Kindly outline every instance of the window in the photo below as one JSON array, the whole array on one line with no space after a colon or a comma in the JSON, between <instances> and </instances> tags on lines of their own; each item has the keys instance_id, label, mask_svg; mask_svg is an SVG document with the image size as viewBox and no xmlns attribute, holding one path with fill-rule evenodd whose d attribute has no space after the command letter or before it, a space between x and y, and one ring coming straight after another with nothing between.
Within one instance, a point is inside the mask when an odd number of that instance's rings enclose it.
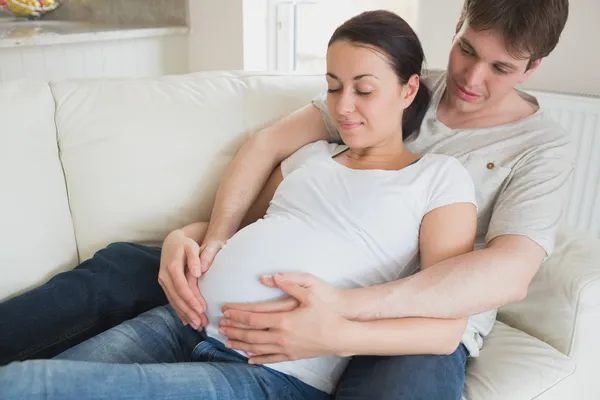
<instances>
[{"instance_id":1,"label":"window","mask_svg":"<svg viewBox=\"0 0 600 400\"><path fill-rule=\"evenodd\" d=\"M385 9L392 11L403 17L414 29L416 21L416 9L418 0L267 0L267 64L269 69L285 72L295 71L313 73L325 73L325 58L327 43L335 28L348 19L366 10Z\"/></svg>"}]
</instances>

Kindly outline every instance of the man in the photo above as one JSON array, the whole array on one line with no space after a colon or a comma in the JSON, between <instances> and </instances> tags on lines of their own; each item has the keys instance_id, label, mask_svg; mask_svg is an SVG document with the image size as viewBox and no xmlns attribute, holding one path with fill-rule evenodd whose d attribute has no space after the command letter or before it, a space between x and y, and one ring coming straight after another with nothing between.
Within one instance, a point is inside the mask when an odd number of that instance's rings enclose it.
<instances>
[{"instance_id":1,"label":"man","mask_svg":"<svg viewBox=\"0 0 600 400\"><path fill-rule=\"evenodd\" d=\"M539 110L534 100L513 89L523 83L556 46L568 15L568 0L466 0L457 28L446 74L433 86L434 99L419 133L407 141L410 151L442 153L457 157L471 173L478 191L479 215L476 251L433 266L406 279L385 285L353 291L351 296L334 296L324 303L353 323L344 335L350 341L365 331L361 328L376 320L409 317L458 318L472 316L461 342L474 357L494 324L496 307L524 298L529 284L543 260L552 252L555 232L561 212L560 194L572 169L572 155L565 133ZM0 331L0 346L13 345L5 361L51 355L148 308L166 302L155 280L160 251L119 243L99 252L94 258L37 289L0 305L0 318L16 322ZM235 232L272 170L284 159L305 144L322 139L338 139L330 120L352 112L352 105L329 117L323 96L312 103L253 136L236 155L220 185L206 238L195 250L186 279L184 261L161 265L159 279L170 303L183 320L200 328L203 309L194 280L208 266L221 245ZM354 357L343 378L336 395L341 398L461 398L467 352L461 348L446 356ZM249 309L234 305L231 309L231 322L244 329L226 328L234 344L262 356L265 344L264 327L277 338L277 351L268 355L278 359L301 358L331 353L331 343L318 337L310 324L331 314L315 308L303 298L300 307L278 304L259 305ZM336 291L312 277L288 275L285 280L295 282L321 297ZM65 313L60 294L75 290L68 303L79 305ZM113 319L105 318L118 310L124 312ZM269 284L290 288L277 279ZM31 311L43 304L45 313ZM92 282L92 271L102 278ZM357 339L376 340L370 336Z\"/></svg>"}]
</instances>

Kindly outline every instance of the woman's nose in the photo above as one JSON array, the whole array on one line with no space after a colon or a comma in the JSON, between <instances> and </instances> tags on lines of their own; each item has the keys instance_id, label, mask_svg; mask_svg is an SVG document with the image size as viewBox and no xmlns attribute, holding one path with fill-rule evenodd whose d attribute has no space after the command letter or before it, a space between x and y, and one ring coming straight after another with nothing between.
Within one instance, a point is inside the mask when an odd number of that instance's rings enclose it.
<instances>
[{"instance_id":1,"label":"woman's nose","mask_svg":"<svg viewBox=\"0 0 600 400\"><path fill-rule=\"evenodd\" d=\"M351 93L347 92L343 92L340 98L337 105L336 110L339 114L344 115L348 114L354 111L355 109L354 99Z\"/></svg>"}]
</instances>

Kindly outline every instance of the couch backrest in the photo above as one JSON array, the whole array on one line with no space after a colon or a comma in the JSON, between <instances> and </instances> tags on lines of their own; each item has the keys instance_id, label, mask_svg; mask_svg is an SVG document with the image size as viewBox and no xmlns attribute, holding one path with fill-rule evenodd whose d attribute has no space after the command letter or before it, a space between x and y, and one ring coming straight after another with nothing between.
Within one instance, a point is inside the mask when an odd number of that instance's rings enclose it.
<instances>
[{"instance_id":1,"label":"couch backrest","mask_svg":"<svg viewBox=\"0 0 600 400\"><path fill-rule=\"evenodd\" d=\"M564 223L570 227L585 232L600 238L600 96L571 95L547 92L530 91L538 100L541 106L549 116L564 127L571 136L577 152L575 163L575 170L569 182L567 203L565 208Z\"/></svg>"},{"instance_id":2,"label":"couch backrest","mask_svg":"<svg viewBox=\"0 0 600 400\"><path fill-rule=\"evenodd\" d=\"M321 75L286 75L239 72L204 72L189 75L142 79L88 80L53 82L16 82L0 84L0 191L0 300L40 283L59 271L74 267L79 259L85 260L110 242L127 241L159 245L168 232L191 222L209 218L219 178L247 135L308 103L314 95L326 89L325 81ZM596 139L600 118L581 118L582 123L576 122L575 115L581 117L578 104L567 117L563 109L576 103L575 97L562 98L556 103L552 94L535 93L543 98L542 106L554 107L552 113L578 139L580 156L590 160L587 168L574 177L569 204L569 221L578 226L600 216L600 204L596 205L599 189L600 165L594 151L600 144ZM579 219L571 218L578 211Z\"/></svg>"},{"instance_id":3,"label":"couch backrest","mask_svg":"<svg viewBox=\"0 0 600 400\"><path fill-rule=\"evenodd\" d=\"M248 73L216 72L135 80L70 81L51 84L56 103L56 127L75 234L81 259L86 260L98 249L113 241L133 241L149 244L160 244L168 232L192 222L209 218L219 178L247 135L308 103L314 95L326 89L323 76L311 75L291 77Z\"/></svg>"},{"instance_id":4,"label":"couch backrest","mask_svg":"<svg viewBox=\"0 0 600 400\"><path fill-rule=\"evenodd\" d=\"M54 119L54 100L47 82L19 81L0 84L0 301L36 285L60 271L73 267L77 261L77 252L62 168L59 157Z\"/></svg>"}]
</instances>

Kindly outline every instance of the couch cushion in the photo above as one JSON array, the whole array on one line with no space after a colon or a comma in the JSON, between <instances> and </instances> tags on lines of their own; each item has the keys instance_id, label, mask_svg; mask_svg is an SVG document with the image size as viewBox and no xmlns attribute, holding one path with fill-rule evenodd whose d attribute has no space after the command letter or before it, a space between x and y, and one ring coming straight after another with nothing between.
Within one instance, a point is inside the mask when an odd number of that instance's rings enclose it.
<instances>
[{"instance_id":1,"label":"couch cushion","mask_svg":"<svg viewBox=\"0 0 600 400\"><path fill-rule=\"evenodd\" d=\"M463 399L470 400L480 400L532 399L558 384L575 371L575 365L573 361L549 345L523 332L497 321L491 333L485 340L479 357L469 359L468 363L465 390Z\"/></svg>"},{"instance_id":2,"label":"couch cushion","mask_svg":"<svg viewBox=\"0 0 600 400\"><path fill-rule=\"evenodd\" d=\"M0 119L2 126L0 133L0 233L0 301L41 283L56 273L76 265L77 254L64 179L58 153L54 120L55 105L49 86L46 82L18 81L0 83Z\"/></svg>"},{"instance_id":3,"label":"couch cushion","mask_svg":"<svg viewBox=\"0 0 600 400\"><path fill-rule=\"evenodd\" d=\"M530 285L526 298L519 302L506 305L499 310L498 319L547 343L576 361L578 369L574 376L577 381L576 390L583 398L591 393L597 394L600 389L600 380L591 377L600 357L600 346L598 339L600 332L600 239L574 229L564 228L558 232L556 249L541 267Z\"/></svg>"},{"instance_id":4,"label":"couch cushion","mask_svg":"<svg viewBox=\"0 0 600 400\"><path fill-rule=\"evenodd\" d=\"M56 124L79 251L82 260L89 258L97 250L113 241L131 241L150 244L159 244L168 232L189 223L209 218L220 176L247 134L308 103L314 95L326 87L323 76L296 76L291 79L286 76L225 72L207 72L187 75L144 79L69 81L52 84L57 104Z\"/></svg>"}]
</instances>

